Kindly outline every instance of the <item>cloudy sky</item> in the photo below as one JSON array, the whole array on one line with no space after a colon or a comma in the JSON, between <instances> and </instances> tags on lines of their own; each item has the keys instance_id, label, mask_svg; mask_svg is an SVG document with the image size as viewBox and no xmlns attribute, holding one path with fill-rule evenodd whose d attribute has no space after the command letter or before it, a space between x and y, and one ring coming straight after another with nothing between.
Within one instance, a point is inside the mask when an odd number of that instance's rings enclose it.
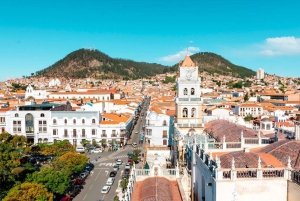
<instances>
[{"instance_id":1,"label":"cloudy sky","mask_svg":"<svg viewBox=\"0 0 300 201\"><path fill-rule=\"evenodd\" d=\"M16 78L28 75L51 65L71 52L81 48L90 48L97 49L113 57L164 64L170 66L181 60L187 53L192 54L199 52L213 52L222 56L237 65L241 65L256 71L259 68L263 68L267 73L288 76L300 77L300 17L299 12L300 2L295 0L291 1L251 0L211 0L207 1L199 0L145 0L141 1L135 0L88 0L84 1L74 0L70 1L46 0L42 1L34 0L0 0L0 65L1 69L0 82L10 77Z\"/></svg>"}]
</instances>

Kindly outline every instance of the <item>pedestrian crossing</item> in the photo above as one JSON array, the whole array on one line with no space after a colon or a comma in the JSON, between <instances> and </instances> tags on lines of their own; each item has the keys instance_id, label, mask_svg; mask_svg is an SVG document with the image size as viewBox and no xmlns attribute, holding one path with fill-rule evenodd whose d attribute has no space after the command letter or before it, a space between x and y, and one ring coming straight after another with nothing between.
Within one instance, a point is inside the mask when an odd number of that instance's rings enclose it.
<instances>
[{"instance_id":1,"label":"pedestrian crossing","mask_svg":"<svg viewBox=\"0 0 300 201\"><path fill-rule=\"evenodd\" d=\"M118 156L110 157L112 159L116 159L129 157L126 155L120 155L122 156Z\"/></svg>"}]
</instances>

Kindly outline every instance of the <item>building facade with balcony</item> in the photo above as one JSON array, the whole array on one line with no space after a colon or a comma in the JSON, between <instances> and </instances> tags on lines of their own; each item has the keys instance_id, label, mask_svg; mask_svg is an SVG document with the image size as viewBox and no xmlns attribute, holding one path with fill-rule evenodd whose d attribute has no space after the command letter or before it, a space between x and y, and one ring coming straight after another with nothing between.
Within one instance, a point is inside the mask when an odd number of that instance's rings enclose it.
<instances>
[{"instance_id":1,"label":"building facade with balcony","mask_svg":"<svg viewBox=\"0 0 300 201\"><path fill-rule=\"evenodd\" d=\"M166 146L170 145L171 141L170 140L171 136L170 131L170 126L173 127L173 123L171 121L171 117L165 114L160 114L156 113L154 110L150 112L149 111L146 117L145 132L145 136L146 142L147 142L152 146Z\"/></svg>"}]
</instances>

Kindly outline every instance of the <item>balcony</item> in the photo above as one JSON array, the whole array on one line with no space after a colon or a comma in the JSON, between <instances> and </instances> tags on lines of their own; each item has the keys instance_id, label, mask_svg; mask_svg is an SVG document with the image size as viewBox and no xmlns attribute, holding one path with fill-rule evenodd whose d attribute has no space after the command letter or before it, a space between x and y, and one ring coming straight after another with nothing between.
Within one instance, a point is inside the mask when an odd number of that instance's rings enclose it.
<instances>
[{"instance_id":1,"label":"balcony","mask_svg":"<svg viewBox=\"0 0 300 201\"><path fill-rule=\"evenodd\" d=\"M111 134L111 137L117 137L117 134Z\"/></svg>"},{"instance_id":2,"label":"balcony","mask_svg":"<svg viewBox=\"0 0 300 201\"><path fill-rule=\"evenodd\" d=\"M107 134L101 134L101 137L107 137Z\"/></svg>"},{"instance_id":3,"label":"balcony","mask_svg":"<svg viewBox=\"0 0 300 201\"><path fill-rule=\"evenodd\" d=\"M67 138L69 137L69 135L65 135L62 137Z\"/></svg>"},{"instance_id":4,"label":"balcony","mask_svg":"<svg viewBox=\"0 0 300 201\"><path fill-rule=\"evenodd\" d=\"M0 125L5 125L7 123L5 122L0 122Z\"/></svg>"}]
</instances>

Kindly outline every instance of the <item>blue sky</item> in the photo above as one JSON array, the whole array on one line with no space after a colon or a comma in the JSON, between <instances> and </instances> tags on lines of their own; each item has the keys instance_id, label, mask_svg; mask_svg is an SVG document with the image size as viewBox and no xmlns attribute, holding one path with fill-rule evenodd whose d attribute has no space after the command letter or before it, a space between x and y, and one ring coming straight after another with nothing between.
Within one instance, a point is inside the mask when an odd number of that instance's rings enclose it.
<instances>
[{"instance_id":1,"label":"blue sky","mask_svg":"<svg viewBox=\"0 0 300 201\"><path fill-rule=\"evenodd\" d=\"M105 0L68 1L48 0L0 0L0 82L10 77L18 78L48 67L71 52L81 48L92 48L97 49L113 57L171 65L183 59L188 49L190 54L204 51L213 52L222 56L237 65L241 65L256 71L259 68L263 68L267 73L288 76L300 77L300 34L300 17L299 13L300 1L240 0L187 0L183 1L169 0Z\"/></svg>"}]
</instances>

